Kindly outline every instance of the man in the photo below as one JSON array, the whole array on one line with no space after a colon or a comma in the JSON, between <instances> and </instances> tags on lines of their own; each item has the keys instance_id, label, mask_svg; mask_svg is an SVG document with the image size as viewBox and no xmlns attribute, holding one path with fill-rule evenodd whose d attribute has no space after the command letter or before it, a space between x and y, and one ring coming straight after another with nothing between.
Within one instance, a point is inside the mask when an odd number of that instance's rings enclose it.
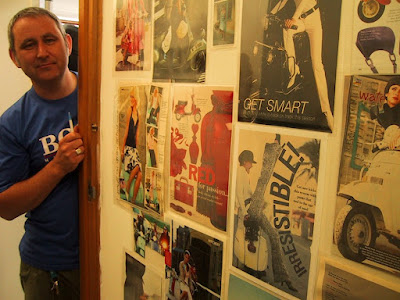
<instances>
[{"instance_id":1,"label":"man","mask_svg":"<svg viewBox=\"0 0 400 300\"><path fill-rule=\"evenodd\" d=\"M60 22L56 16L44 9L31 7L21 10L11 19L8 30L9 46L9 54L15 65L19 68L31 79L32 88L28 91L0 117L0 217L11 220L26 212L25 233L20 243L21 266L20 277L26 299L79 299L79 265L78 180L77 167L84 157L84 145L77 126L73 127L77 122L77 76L68 69L68 58L72 49L72 41L70 36L66 34ZM68 112L72 116L70 122Z\"/></svg>"},{"instance_id":2,"label":"man","mask_svg":"<svg viewBox=\"0 0 400 300\"><path fill-rule=\"evenodd\" d=\"M245 150L240 153L239 158L240 167L238 169L236 185L236 201L235 205L237 210L236 216L237 224L235 231L234 254L238 260L243 265L243 271L260 279L266 275L266 270L268 262L268 255L271 255L272 270L275 283L280 283L281 286L286 285L289 290L296 292L298 291L293 285L289 278L289 274L283 261L283 256L277 231L272 226L264 213L261 213L261 219L251 212L251 206L256 203L257 199L251 189L250 180L250 170L255 163L253 152L249 150ZM280 135L276 135L275 141L276 145L280 143ZM256 190L260 188L260 184L267 184L259 180L257 184ZM268 236L270 243L270 247L268 247L266 240L264 236ZM263 164L263 170L265 167L265 158ZM262 206L265 205L263 200ZM262 169L261 174L264 174ZM256 205L257 208L261 206Z\"/></svg>"},{"instance_id":3,"label":"man","mask_svg":"<svg viewBox=\"0 0 400 300\"><path fill-rule=\"evenodd\" d=\"M251 188L250 178L251 180L250 170L256 162L254 160L254 155L252 151L248 150L243 150L240 154L238 158L240 166L237 171L235 208L236 212L235 217L235 242L234 253L238 260L246 272L260 278L263 276L267 267L267 259L265 259L266 255L267 247L266 241L259 233L257 224L246 228L245 223L248 219L248 211L252 198L253 192ZM249 239L248 236L249 234L256 238L254 239ZM257 246L253 243L255 239L258 241ZM261 255L264 259L258 259Z\"/></svg>"},{"instance_id":4,"label":"man","mask_svg":"<svg viewBox=\"0 0 400 300\"><path fill-rule=\"evenodd\" d=\"M254 160L254 156L252 151L248 150L243 150L238 158L240 166L237 171L236 196L235 206L237 211L238 219L241 220L240 225L243 225L244 216L247 214L247 208L250 203L252 194L253 194L250 184L250 170L256 162Z\"/></svg>"},{"instance_id":5,"label":"man","mask_svg":"<svg viewBox=\"0 0 400 300\"><path fill-rule=\"evenodd\" d=\"M296 33L306 31L308 35L310 44L310 52L315 80L322 112L325 116L330 129L333 130L333 116L330 107L326 77L324 66L322 62L322 39L323 33L319 6L316 0L294 0L296 6L296 10L291 18L285 20L283 32L284 46L288 56L290 58L296 58L296 56L293 37ZM290 89L295 83L296 78L301 74L298 66L293 59L289 60L289 61L289 71L291 75L291 79L288 84L288 89ZM288 0L280 0L270 13L275 14L285 6Z\"/></svg>"}]
</instances>

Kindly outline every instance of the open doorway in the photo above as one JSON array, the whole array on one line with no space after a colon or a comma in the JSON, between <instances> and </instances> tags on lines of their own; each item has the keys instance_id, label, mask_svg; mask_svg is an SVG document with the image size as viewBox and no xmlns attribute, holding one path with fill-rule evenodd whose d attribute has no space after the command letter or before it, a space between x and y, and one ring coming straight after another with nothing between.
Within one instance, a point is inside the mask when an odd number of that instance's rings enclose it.
<instances>
[{"instance_id":1,"label":"open doorway","mask_svg":"<svg viewBox=\"0 0 400 300\"><path fill-rule=\"evenodd\" d=\"M100 237L99 229L100 225L98 169L99 169L99 127L101 56L102 16L102 6L101 1L83 0L40 0L42 5L53 12L59 17L68 33L73 37L73 52L71 53L69 65L70 69L78 71L79 75L79 121L80 131L85 142L86 156L82 164L80 172L80 190L79 194L80 204L80 254L81 288L81 299L91 299L96 300L100 299L100 268L99 259Z\"/></svg>"},{"instance_id":2,"label":"open doorway","mask_svg":"<svg viewBox=\"0 0 400 300\"><path fill-rule=\"evenodd\" d=\"M64 3L69 8L75 5L74 17L64 14L67 10L60 9L57 13L65 24L79 24L83 31L84 46L87 50L80 53L80 60L84 62L79 71L80 99L90 99L81 102L80 109L80 125L85 139L89 145L90 150L87 159L82 167L81 186L80 217L81 231L85 228L81 236L81 276L82 280L81 299L100 299L99 243L99 210L98 199L99 191L97 182L98 152L98 122L100 76L99 72L101 47L101 8L100 4L84 0L53 0L51 4L56 5ZM23 234L23 225L26 218L22 215L18 220L11 222L0 219L0 234L3 240L1 250L0 269L8 271L0 275L0 299L23 299L22 289L19 280L19 268L20 260L18 246ZM0 76L0 83L3 99L0 104L0 115L31 87L31 82L19 69L14 66L7 54L0 58L4 71ZM7 2L1 11L2 20L0 24L3 33L7 32L8 22L15 13L25 7L34 5L44 7L46 1L40 0L18 0ZM8 52L7 36L3 34L2 38L1 49L4 54ZM95 65L96 71L91 67Z\"/></svg>"}]
</instances>

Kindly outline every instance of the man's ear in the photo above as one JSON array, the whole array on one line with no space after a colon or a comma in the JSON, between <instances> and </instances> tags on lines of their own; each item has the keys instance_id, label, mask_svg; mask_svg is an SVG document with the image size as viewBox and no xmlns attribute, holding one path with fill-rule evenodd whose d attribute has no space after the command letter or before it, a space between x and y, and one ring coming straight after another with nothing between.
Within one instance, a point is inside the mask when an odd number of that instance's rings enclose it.
<instances>
[{"instance_id":1,"label":"man's ear","mask_svg":"<svg viewBox=\"0 0 400 300\"><path fill-rule=\"evenodd\" d=\"M65 37L66 47L67 45L68 51L68 57L72 52L72 38L70 34L66 34Z\"/></svg>"},{"instance_id":2,"label":"man's ear","mask_svg":"<svg viewBox=\"0 0 400 300\"><path fill-rule=\"evenodd\" d=\"M18 60L15 55L15 52L13 50L9 49L9 55L14 64L19 68L21 68L20 64L19 64Z\"/></svg>"}]
</instances>

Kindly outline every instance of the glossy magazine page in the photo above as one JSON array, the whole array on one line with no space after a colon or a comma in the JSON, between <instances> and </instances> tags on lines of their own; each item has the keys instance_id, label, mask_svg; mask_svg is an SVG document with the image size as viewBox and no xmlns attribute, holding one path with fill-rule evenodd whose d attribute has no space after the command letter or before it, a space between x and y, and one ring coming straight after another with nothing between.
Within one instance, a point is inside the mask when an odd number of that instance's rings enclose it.
<instances>
[{"instance_id":1,"label":"glossy magazine page","mask_svg":"<svg viewBox=\"0 0 400 300\"><path fill-rule=\"evenodd\" d=\"M374 268L379 268L398 275L400 270L400 251L399 232L400 226L397 184L400 173L400 129L400 110L398 93L400 89L400 76L376 76L372 77L355 75L351 78L348 99L348 111L347 122L343 142L336 206L333 253Z\"/></svg>"},{"instance_id":2,"label":"glossy magazine page","mask_svg":"<svg viewBox=\"0 0 400 300\"><path fill-rule=\"evenodd\" d=\"M226 231L229 183L231 136L232 126L232 114L233 92L231 88L204 86L175 86L171 110L171 128L170 185L169 208L173 211L213 229Z\"/></svg>"},{"instance_id":3,"label":"glossy magazine page","mask_svg":"<svg viewBox=\"0 0 400 300\"><path fill-rule=\"evenodd\" d=\"M319 166L320 141L316 139L258 131L240 130L239 135L237 157L235 157L236 185L233 200L235 205L233 243L233 256L232 265L246 273L259 284L264 285L269 284L300 299L307 299L308 278L310 271L311 247L313 236Z\"/></svg>"},{"instance_id":4,"label":"glossy magazine page","mask_svg":"<svg viewBox=\"0 0 400 300\"><path fill-rule=\"evenodd\" d=\"M340 14L341 1L285 1L243 0L241 45L240 54L239 112L239 121L327 131L333 131L333 117Z\"/></svg>"}]
</instances>

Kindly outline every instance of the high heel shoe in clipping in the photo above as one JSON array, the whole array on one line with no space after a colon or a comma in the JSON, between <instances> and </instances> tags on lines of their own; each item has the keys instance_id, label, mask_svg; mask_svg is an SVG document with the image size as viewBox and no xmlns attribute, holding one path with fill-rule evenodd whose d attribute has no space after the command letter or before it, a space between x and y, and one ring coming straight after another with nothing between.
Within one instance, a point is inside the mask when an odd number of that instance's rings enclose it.
<instances>
[{"instance_id":1,"label":"high heel shoe in clipping","mask_svg":"<svg viewBox=\"0 0 400 300\"><path fill-rule=\"evenodd\" d=\"M290 280L284 280L281 282L281 286L285 285L283 284L285 283L290 290L295 292L299 292L298 291L292 284Z\"/></svg>"}]
</instances>

